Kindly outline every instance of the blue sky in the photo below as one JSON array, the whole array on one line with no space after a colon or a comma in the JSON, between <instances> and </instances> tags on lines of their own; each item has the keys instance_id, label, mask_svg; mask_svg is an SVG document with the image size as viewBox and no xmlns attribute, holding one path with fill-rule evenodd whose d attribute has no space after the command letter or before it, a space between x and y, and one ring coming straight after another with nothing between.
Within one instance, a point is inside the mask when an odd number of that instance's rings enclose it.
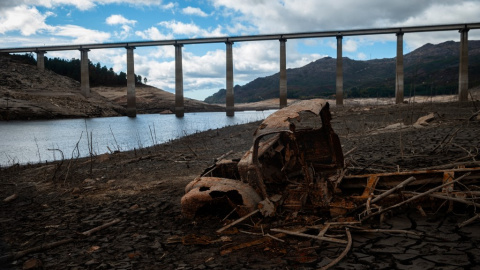
<instances>
[{"instance_id":1,"label":"blue sky","mask_svg":"<svg viewBox=\"0 0 480 270\"><path fill-rule=\"evenodd\" d=\"M480 1L444 0L408 0L396 1L374 0L236 0L163 1L157 0L0 0L0 48L27 46L58 45L77 43L96 43L213 37L354 29L480 22ZM225 44L205 44L201 45L184 45L183 50L184 96L202 100L225 86ZM239 42L233 45L234 71L234 84L243 85L256 78L271 75L279 71L279 41L262 41L258 42ZM164 90L174 92L175 85L174 70L174 46L169 46L136 48L135 53L135 73L148 78L148 83ZM394 35L377 35L373 36L347 37L343 39L343 52L345 57L360 60L395 57L396 39ZM336 57L336 42L334 38L287 40L287 68L296 68L326 56ZM404 52L407 53L426 43L435 44L450 40L459 41L459 32L445 32L404 34ZM88 55L92 62L112 67L117 72L126 71L125 49L91 50ZM80 58L79 51L47 52L47 57ZM480 30L470 30L468 39L480 39Z\"/></svg>"}]
</instances>

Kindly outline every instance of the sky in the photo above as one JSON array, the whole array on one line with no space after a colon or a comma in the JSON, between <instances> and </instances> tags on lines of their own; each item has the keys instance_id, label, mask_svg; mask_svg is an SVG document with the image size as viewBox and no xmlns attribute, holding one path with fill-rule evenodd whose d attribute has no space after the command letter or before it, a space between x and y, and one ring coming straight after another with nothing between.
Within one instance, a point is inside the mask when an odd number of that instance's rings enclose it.
<instances>
[{"instance_id":1,"label":"sky","mask_svg":"<svg viewBox=\"0 0 480 270\"><path fill-rule=\"evenodd\" d=\"M281 0L185 0L181 1L143 0L0 0L0 48L137 41L186 39L191 38L216 37L322 31L467 23L480 22L480 0ZM182 52L183 56L184 97L202 100L226 86L225 74L226 70L225 43L185 45ZM233 46L234 84L243 85L259 77L265 77L279 72L279 41L236 42ZM147 78L149 84L173 93L175 88L175 71L174 46L137 47L134 52L136 74ZM343 56L358 60L396 57L396 37L392 34L343 38ZM324 57L336 57L336 38L287 39L287 68L297 68ZM404 54L428 43L436 44L450 40L459 41L461 35L456 31L425 33L408 33L404 35ZM95 64L100 62L102 66L113 67L115 72L126 71L126 49L90 50L89 59ZM58 57L67 59L80 58L80 51L53 51L46 54L48 58ZM469 40L480 40L480 30L469 30Z\"/></svg>"}]
</instances>

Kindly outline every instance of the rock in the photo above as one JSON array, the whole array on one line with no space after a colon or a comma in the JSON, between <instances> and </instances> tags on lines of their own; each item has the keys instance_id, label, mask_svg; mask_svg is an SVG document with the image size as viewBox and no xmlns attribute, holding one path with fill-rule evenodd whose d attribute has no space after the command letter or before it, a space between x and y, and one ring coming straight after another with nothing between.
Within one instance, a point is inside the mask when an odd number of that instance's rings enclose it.
<instances>
[{"instance_id":1,"label":"rock","mask_svg":"<svg viewBox=\"0 0 480 270\"><path fill-rule=\"evenodd\" d=\"M28 260L23 264L22 270L36 269L43 269L43 264L41 260L37 258L32 258Z\"/></svg>"},{"instance_id":2,"label":"rock","mask_svg":"<svg viewBox=\"0 0 480 270\"><path fill-rule=\"evenodd\" d=\"M86 184L94 184L95 182L95 180L90 178L88 178L84 180L83 183Z\"/></svg>"},{"instance_id":3,"label":"rock","mask_svg":"<svg viewBox=\"0 0 480 270\"><path fill-rule=\"evenodd\" d=\"M421 128L425 126L428 126L430 122L434 120L436 118L436 114L434 113L430 113L430 114L423 116L419 118L418 119L413 125L413 126L417 128Z\"/></svg>"},{"instance_id":4,"label":"rock","mask_svg":"<svg viewBox=\"0 0 480 270\"><path fill-rule=\"evenodd\" d=\"M7 197L2 201L6 203L7 203L12 201L16 199L18 196L16 193L13 194Z\"/></svg>"}]
</instances>

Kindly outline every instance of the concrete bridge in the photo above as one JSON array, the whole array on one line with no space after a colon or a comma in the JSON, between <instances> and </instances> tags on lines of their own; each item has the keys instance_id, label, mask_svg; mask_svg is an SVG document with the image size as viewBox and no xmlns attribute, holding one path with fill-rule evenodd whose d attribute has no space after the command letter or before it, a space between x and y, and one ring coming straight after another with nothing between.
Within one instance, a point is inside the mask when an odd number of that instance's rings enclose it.
<instances>
[{"instance_id":1,"label":"concrete bridge","mask_svg":"<svg viewBox=\"0 0 480 270\"><path fill-rule=\"evenodd\" d=\"M342 40L344 36L352 36L386 34L395 34L397 38L396 61L396 82L395 89L396 103L403 103L404 97L403 37L405 33L445 31L459 31L460 35L459 75L458 100L463 102L468 100L468 30L473 29L480 29L480 23L469 23L467 24L458 24L402 27L330 31L263 35L257 35L207 38L129 42L94 44L85 44L33 47L13 48L1 48L0 52L12 53L33 52L37 53L37 66L39 70L44 70L44 56L47 51L79 50L81 57L81 93L87 98L90 94L88 62L88 51L95 49L120 48L126 48L127 70L127 116L136 117L135 81L134 74L134 51L136 47L173 45L175 49L175 113L177 117L184 117L184 111L182 53L182 47L186 44L219 43L226 43L226 116L234 116L233 67L232 46L234 42L240 42L274 40L280 40L280 80L279 84L280 108L287 106L286 48L285 44L288 39L315 38L336 37L337 43L336 90L336 105L343 105L343 79L342 56Z\"/></svg>"}]
</instances>

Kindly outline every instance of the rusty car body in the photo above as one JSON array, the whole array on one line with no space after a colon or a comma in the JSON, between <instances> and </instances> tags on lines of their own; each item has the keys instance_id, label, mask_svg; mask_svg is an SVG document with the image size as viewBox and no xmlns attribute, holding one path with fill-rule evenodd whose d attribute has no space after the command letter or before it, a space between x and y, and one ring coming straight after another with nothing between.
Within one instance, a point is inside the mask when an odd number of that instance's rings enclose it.
<instances>
[{"instance_id":1,"label":"rusty car body","mask_svg":"<svg viewBox=\"0 0 480 270\"><path fill-rule=\"evenodd\" d=\"M330 124L331 116L328 103L323 100L316 99L296 103L280 110L266 118L254 133L253 146L240 160L220 160L189 184L181 201L183 214L187 217L193 218L199 211L216 208L234 209L241 217L259 207L264 215L272 215L276 212L275 207L279 205L286 209L320 211L325 210L329 205L335 188L329 178L338 174L344 163L339 137L334 132Z\"/></svg>"}]
</instances>

